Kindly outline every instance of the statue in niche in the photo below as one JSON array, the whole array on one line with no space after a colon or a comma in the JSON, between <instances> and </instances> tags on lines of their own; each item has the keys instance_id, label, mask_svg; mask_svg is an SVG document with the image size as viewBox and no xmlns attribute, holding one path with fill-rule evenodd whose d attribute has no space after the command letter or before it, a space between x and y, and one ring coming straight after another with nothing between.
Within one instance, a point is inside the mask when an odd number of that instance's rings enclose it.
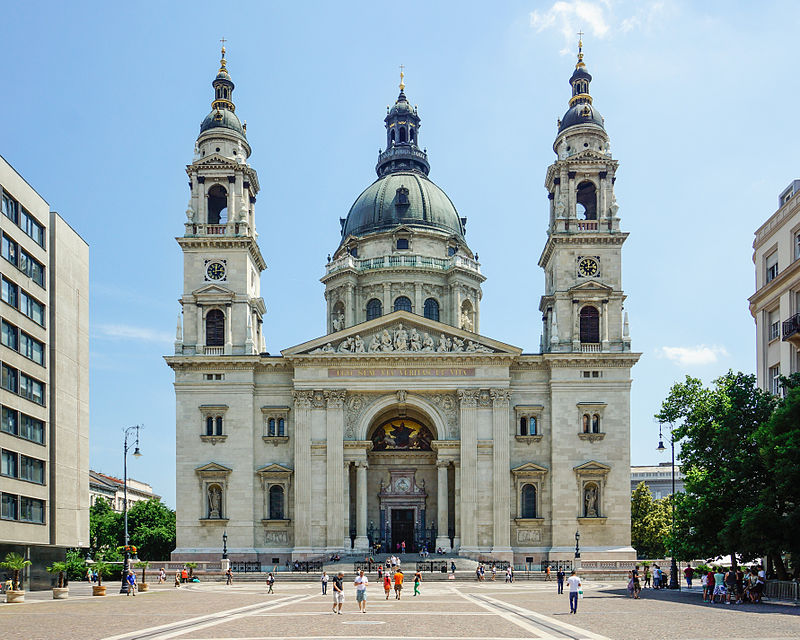
<instances>
[{"instance_id":1,"label":"statue in niche","mask_svg":"<svg viewBox=\"0 0 800 640\"><path fill-rule=\"evenodd\" d=\"M430 352L434 351L435 346L433 340L429 334L426 332L423 334L422 347L421 351L426 352Z\"/></svg>"},{"instance_id":2,"label":"statue in niche","mask_svg":"<svg viewBox=\"0 0 800 640\"><path fill-rule=\"evenodd\" d=\"M589 484L585 488L584 493L585 513L585 517L598 517L597 505L598 495L597 485Z\"/></svg>"},{"instance_id":3,"label":"statue in niche","mask_svg":"<svg viewBox=\"0 0 800 640\"><path fill-rule=\"evenodd\" d=\"M404 351L408 350L408 334L401 323L400 325L399 323L398 328L395 332L394 337L394 346L395 350L400 351Z\"/></svg>"},{"instance_id":4,"label":"statue in niche","mask_svg":"<svg viewBox=\"0 0 800 640\"><path fill-rule=\"evenodd\" d=\"M460 328L466 331L473 331L473 323L470 312L465 308L462 310Z\"/></svg>"},{"instance_id":5,"label":"statue in niche","mask_svg":"<svg viewBox=\"0 0 800 640\"><path fill-rule=\"evenodd\" d=\"M221 507L222 491L218 485L211 485L208 489L209 519L217 519L221 518Z\"/></svg>"},{"instance_id":6,"label":"statue in niche","mask_svg":"<svg viewBox=\"0 0 800 640\"><path fill-rule=\"evenodd\" d=\"M332 327L334 332L337 332L345 328L345 321L344 314L341 312L334 314L332 321Z\"/></svg>"},{"instance_id":7,"label":"statue in niche","mask_svg":"<svg viewBox=\"0 0 800 640\"><path fill-rule=\"evenodd\" d=\"M413 352L419 352L422 348L421 339L419 334L415 328L412 328L409 335L410 345L410 350Z\"/></svg>"}]
</instances>

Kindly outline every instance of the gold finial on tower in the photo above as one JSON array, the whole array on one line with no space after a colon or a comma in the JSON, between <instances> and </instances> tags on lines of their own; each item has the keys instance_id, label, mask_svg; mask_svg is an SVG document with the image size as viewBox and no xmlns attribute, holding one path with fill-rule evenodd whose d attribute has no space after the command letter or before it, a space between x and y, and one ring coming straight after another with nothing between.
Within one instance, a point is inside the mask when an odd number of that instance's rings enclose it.
<instances>
[{"instance_id":1,"label":"gold finial on tower","mask_svg":"<svg viewBox=\"0 0 800 640\"><path fill-rule=\"evenodd\" d=\"M227 42L227 41L224 37L220 39L220 41L222 45L221 50L221 68L225 68L226 66L225 54L226 54L225 42Z\"/></svg>"},{"instance_id":2,"label":"gold finial on tower","mask_svg":"<svg viewBox=\"0 0 800 640\"><path fill-rule=\"evenodd\" d=\"M583 61L582 44L582 36L585 34L580 30L577 35L579 36L578 51L578 60L576 64L576 68L586 67Z\"/></svg>"},{"instance_id":3,"label":"gold finial on tower","mask_svg":"<svg viewBox=\"0 0 800 640\"><path fill-rule=\"evenodd\" d=\"M404 66L402 63L400 66L400 82L399 87L402 93L403 92L405 87L404 82Z\"/></svg>"}]
</instances>

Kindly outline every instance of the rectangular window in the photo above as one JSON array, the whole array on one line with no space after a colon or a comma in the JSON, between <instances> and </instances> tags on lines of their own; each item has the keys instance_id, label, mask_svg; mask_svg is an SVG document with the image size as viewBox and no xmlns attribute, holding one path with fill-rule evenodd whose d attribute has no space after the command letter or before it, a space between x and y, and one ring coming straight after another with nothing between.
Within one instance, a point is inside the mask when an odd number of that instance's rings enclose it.
<instances>
[{"instance_id":1,"label":"rectangular window","mask_svg":"<svg viewBox=\"0 0 800 640\"><path fill-rule=\"evenodd\" d=\"M778 311L773 311L768 313L768 340L771 341L779 338L779 322Z\"/></svg>"},{"instance_id":2,"label":"rectangular window","mask_svg":"<svg viewBox=\"0 0 800 640\"><path fill-rule=\"evenodd\" d=\"M4 492L0 498L0 515L3 519L18 520L18 496Z\"/></svg>"},{"instance_id":3,"label":"rectangular window","mask_svg":"<svg viewBox=\"0 0 800 640\"><path fill-rule=\"evenodd\" d=\"M21 421L19 435L23 438L39 444L45 444L45 425L43 421L21 413Z\"/></svg>"},{"instance_id":4,"label":"rectangular window","mask_svg":"<svg viewBox=\"0 0 800 640\"><path fill-rule=\"evenodd\" d=\"M20 353L38 364L44 366L44 344L24 332L20 332Z\"/></svg>"},{"instance_id":5,"label":"rectangular window","mask_svg":"<svg viewBox=\"0 0 800 640\"><path fill-rule=\"evenodd\" d=\"M45 523L44 514L44 508L45 504L43 500L21 496L20 499L19 520L24 522L41 523Z\"/></svg>"},{"instance_id":6,"label":"rectangular window","mask_svg":"<svg viewBox=\"0 0 800 640\"><path fill-rule=\"evenodd\" d=\"M0 412L0 430L13 435L18 435L19 423L19 415L17 411L8 407L3 406Z\"/></svg>"},{"instance_id":7,"label":"rectangular window","mask_svg":"<svg viewBox=\"0 0 800 640\"><path fill-rule=\"evenodd\" d=\"M2 277L1 292L1 296L3 301L15 308L18 308L19 304L19 289L14 283Z\"/></svg>"},{"instance_id":8,"label":"rectangular window","mask_svg":"<svg viewBox=\"0 0 800 640\"><path fill-rule=\"evenodd\" d=\"M45 287L45 270L44 266L24 250L20 251L19 268L35 282L42 287Z\"/></svg>"},{"instance_id":9,"label":"rectangular window","mask_svg":"<svg viewBox=\"0 0 800 640\"><path fill-rule=\"evenodd\" d=\"M45 465L44 461L23 455L20 455L20 478L32 482L40 484L45 484Z\"/></svg>"},{"instance_id":10,"label":"rectangular window","mask_svg":"<svg viewBox=\"0 0 800 640\"><path fill-rule=\"evenodd\" d=\"M45 306L40 302L28 294L23 290L20 296L20 311L43 327L45 326Z\"/></svg>"},{"instance_id":11,"label":"rectangular window","mask_svg":"<svg viewBox=\"0 0 800 640\"><path fill-rule=\"evenodd\" d=\"M795 234L794 241L794 258L796 259L800 259L800 232L799 232Z\"/></svg>"},{"instance_id":12,"label":"rectangular window","mask_svg":"<svg viewBox=\"0 0 800 640\"><path fill-rule=\"evenodd\" d=\"M45 248L45 229L32 215L23 209L21 216L21 222L20 226L26 234L42 247Z\"/></svg>"},{"instance_id":13,"label":"rectangular window","mask_svg":"<svg viewBox=\"0 0 800 640\"><path fill-rule=\"evenodd\" d=\"M19 351L19 331L16 326L3 319L0 328L0 343L5 346L16 351Z\"/></svg>"},{"instance_id":14,"label":"rectangular window","mask_svg":"<svg viewBox=\"0 0 800 640\"><path fill-rule=\"evenodd\" d=\"M3 233L0 242L0 255L15 266L18 266L19 254L19 249L17 243L12 240L9 236Z\"/></svg>"},{"instance_id":15,"label":"rectangular window","mask_svg":"<svg viewBox=\"0 0 800 640\"><path fill-rule=\"evenodd\" d=\"M2 197L2 202L0 205L3 214L17 224L19 220L18 215L18 203L12 198L5 194Z\"/></svg>"},{"instance_id":16,"label":"rectangular window","mask_svg":"<svg viewBox=\"0 0 800 640\"><path fill-rule=\"evenodd\" d=\"M0 454L0 474L6 476L14 478L18 478L18 464L17 453L10 451L4 449Z\"/></svg>"},{"instance_id":17,"label":"rectangular window","mask_svg":"<svg viewBox=\"0 0 800 640\"><path fill-rule=\"evenodd\" d=\"M773 280L778 274L778 256L777 251L766 257L766 281L767 283Z\"/></svg>"},{"instance_id":18,"label":"rectangular window","mask_svg":"<svg viewBox=\"0 0 800 640\"><path fill-rule=\"evenodd\" d=\"M20 381L19 390L20 395L38 404L43 405L45 404L44 397L44 383L23 373L20 373L19 378Z\"/></svg>"},{"instance_id":19,"label":"rectangular window","mask_svg":"<svg viewBox=\"0 0 800 640\"><path fill-rule=\"evenodd\" d=\"M769 367L768 376L769 392L775 395L778 395L780 388L780 368L779 366Z\"/></svg>"},{"instance_id":20,"label":"rectangular window","mask_svg":"<svg viewBox=\"0 0 800 640\"><path fill-rule=\"evenodd\" d=\"M13 393L17 393L19 387L18 372L16 369L5 364L2 364L2 370L0 373L0 386L6 390Z\"/></svg>"}]
</instances>

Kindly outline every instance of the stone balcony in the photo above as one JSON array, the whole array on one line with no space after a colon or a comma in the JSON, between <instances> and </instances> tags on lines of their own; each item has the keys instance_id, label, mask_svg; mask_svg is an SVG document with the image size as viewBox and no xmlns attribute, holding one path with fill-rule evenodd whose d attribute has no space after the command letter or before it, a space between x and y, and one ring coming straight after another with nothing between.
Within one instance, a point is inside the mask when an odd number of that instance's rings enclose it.
<instances>
[{"instance_id":1,"label":"stone balcony","mask_svg":"<svg viewBox=\"0 0 800 640\"><path fill-rule=\"evenodd\" d=\"M239 236L248 235L248 224L245 222L238 222L234 223L220 224L190 223L185 223L185 237L231 236Z\"/></svg>"},{"instance_id":2,"label":"stone balcony","mask_svg":"<svg viewBox=\"0 0 800 640\"><path fill-rule=\"evenodd\" d=\"M456 268L467 270L476 274L480 274L480 263L470 258L457 254L447 258L438 258L420 255L397 254L393 255L361 259L348 255L326 264L326 276L347 269L359 272L380 269L405 268L445 271Z\"/></svg>"},{"instance_id":3,"label":"stone balcony","mask_svg":"<svg viewBox=\"0 0 800 640\"><path fill-rule=\"evenodd\" d=\"M782 340L791 343L796 347L800 348L800 313L799 313L792 316L782 323Z\"/></svg>"}]
</instances>

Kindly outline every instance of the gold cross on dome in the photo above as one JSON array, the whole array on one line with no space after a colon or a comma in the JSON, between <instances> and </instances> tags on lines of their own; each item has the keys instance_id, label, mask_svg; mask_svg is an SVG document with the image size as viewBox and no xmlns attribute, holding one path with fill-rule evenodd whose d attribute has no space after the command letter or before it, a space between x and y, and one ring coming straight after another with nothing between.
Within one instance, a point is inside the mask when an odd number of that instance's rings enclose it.
<instances>
[{"instance_id":1,"label":"gold cross on dome","mask_svg":"<svg viewBox=\"0 0 800 640\"><path fill-rule=\"evenodd\" d=\"M401 91L404 90L404 66L402 63L399 68L400 68L400 87Z\"/></svg>"}]
</instances>

